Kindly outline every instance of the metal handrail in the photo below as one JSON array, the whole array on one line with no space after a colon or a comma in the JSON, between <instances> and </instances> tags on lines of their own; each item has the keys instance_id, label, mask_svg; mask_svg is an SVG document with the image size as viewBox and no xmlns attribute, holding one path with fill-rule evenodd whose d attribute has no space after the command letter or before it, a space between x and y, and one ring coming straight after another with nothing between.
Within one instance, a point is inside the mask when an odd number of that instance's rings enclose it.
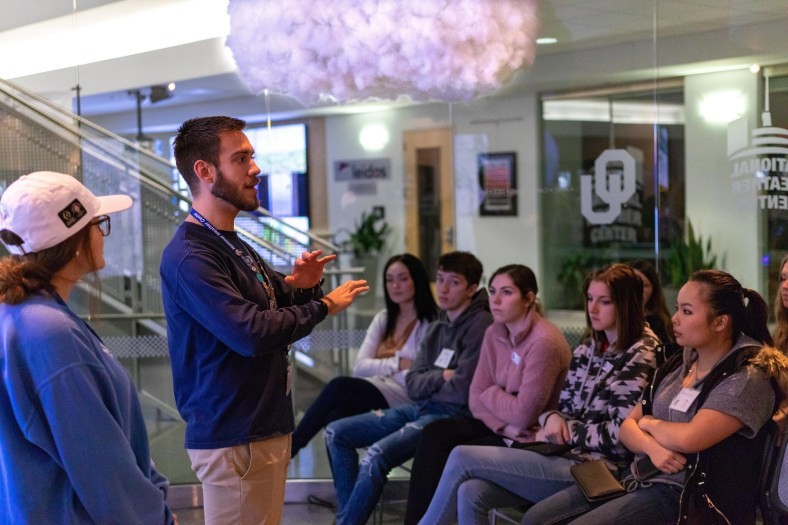
<instances>
[{"instance_id":1,"label":"metal handrail","mask_svg":"<svg viewBox=\"0 0 788 525\"><path fill-rule=\"evenodd\" d=\"M0 86L4 85L8 88L3 90L7 94L22 103L26 105L24 101L13 95L13 91L19 92L46 106L50 109L67 117L72 118L84 126L92 129L100 134L110 137L118 141L128 148L135 150L141 154L172 168L177 167L167 159L156 154L148 150L141 148L136 144L90 121L79 115L75 114L50 100L13 82L0 78ZM44 117L51 118L42 112L40 112ZM59 124L63 126L64 122L56 121ZM82 135L79 131L75 131L75 134Z\"/></svg>"},{"instance_id":2,"label":"metal handrail","mask_svg":"<svg viewBox=\"0 0 788 525\"><path fill-rule=\"evenodd\" d=\"M92 129L101 135L111 138L126 147L170 169L178 169L175 165L167 159L147 150L132 142L106 129L19 85L4 79L0 79L0 89L9 97L51 122L77 136L110 157L115 161L134 168L130 173L134 177L161 192L191 206L192 200L160 181L149 173L145 167L137 165L132 166L126 159L119 157L103 144L88 136L79 128L83 126ZM272 215L269 210L259 207L256 211L298 233L306 236L315 243L333 251L339 251L339 247L313 233L301 230ZM287 251L256 236L241 228L235 227L238 232L277 255L292 262L295 258ZM56 113L77 121L79 125L75 126L53 117L28 103L13 92L21 93L46 107ZM241 212L245 216L259 219L254 213ZM292 236L280 231L283 236L295 241Z\"/></svg>"},{"instance_id":3,"label":"metal handrail","mask_svg":"<svg viewBox=\"0 0 788 525\"><path fill-rule=\"evenodd\" d=\"M295 230L302 234L304 234L311 240L324 248L334 252L342 251L340 247L329 241L308 231L301 231L287 223L280 218L275 216L268 210L260 206L256 211L277 222L287 227Z\"/></svg>"}]
</instances>

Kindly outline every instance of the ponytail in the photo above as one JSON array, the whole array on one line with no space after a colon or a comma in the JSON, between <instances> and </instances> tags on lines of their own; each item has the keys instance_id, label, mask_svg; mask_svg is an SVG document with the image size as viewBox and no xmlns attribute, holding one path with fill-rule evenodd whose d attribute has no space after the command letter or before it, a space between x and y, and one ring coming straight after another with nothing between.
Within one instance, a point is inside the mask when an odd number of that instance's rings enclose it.
<instances>
[{"instance_id":1,"label":"ponytail","mask_svg":"<svg viewBox=\"0 0 788 525\"><path fill-rule=\"evenodd\" d=\"M50 291L52 288L51 281L53 273L37 261L26 260L26 256L12 255L0 260L0 302L13 305L25 301L29 296L44 290Z\"/></svg>"},{"instance_id":2,"label":"ponytail","mask_svg":"<svg viewBox=\"0 0 788 525\"><path fill-rule=\"evenodd\" d=\"M90 225L88 225L70 237L55 246L36 252L19 255L10 255L0 260L0 303L11 304L19 304L31 296L42 291L54 292L52 281L53 276L75 257L77 250L82 249L86 251L87 256L91 258L90 245ZM10 232L4 231L3 241Z\"/></svg>"},{"instance_id":3,"label":"ponytail","mask_svg":"<svg viewBox=\"0 0 788 525\"><path fill-rule=\"evenodd\" d=\"M767 326L768 318L768 305L761 295L757 292L751 289L743 288L743 295L746 300L743 325L741 331L752 338L766 345L773 346L773 341Z\"/></svg>"},{"instance_id":4,"label":"ponytail","mask_svg":"<svg viewBox=\"0 0 788 525\"><path fill-rule=\"evenodd\" d=\"M767 327L768 313L768 307L762 296L756 291L743 288L739 282L731 275L719 270L699 270L691 275L690 281L701 283L706 286L704 301L709 307L714 316L727 315L731 320L731 337L735 341L742 333L764 344L772 345L772 339Z\"/></svg>"}]
</instances>

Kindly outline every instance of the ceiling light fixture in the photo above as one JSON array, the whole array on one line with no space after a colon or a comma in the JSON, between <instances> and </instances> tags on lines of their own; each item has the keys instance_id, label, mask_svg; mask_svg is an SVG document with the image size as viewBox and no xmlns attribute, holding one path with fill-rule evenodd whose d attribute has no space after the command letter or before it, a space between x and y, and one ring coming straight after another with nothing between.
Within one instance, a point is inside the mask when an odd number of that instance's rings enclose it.
<instances>
[{"instance_id":1,"label":"ceiling light fixture","mask_svg":"<svg viewBox=\"0 0 788 525\"><path fill-rule=\"evenodd\" d=\"M162 85L154 85L150 87L150 93L149 97L151 104L157 103L157 102L168 99L173 97L172 90L166 85L160 84Z\"/></svg>"},{"instance_id":2,"label":"ceiling light fixture","mask_svg":"<svg viewBox=\"0 0 788 525\"><path fill-rule=\"evenodd\" d=\"M362 128L359 134L359 142L365 151L380 151L387 145L390 139L390 134L387 128L381 124L368 124Z\"/></svg>"},{"instance_id":3,"label":"ceiling light fixture","mask_svg":"<svg viewBox=\"0 0 788 525\"><path fill-rule=\"evenodd\" d=\"M230 28L227 45L232 50L241 76L253 92L269 91L290 95L307 104L329 101L345 102L370 98L395 99L403 95L413 100L467 100L494 91L510 80L518 70L533 63L537 28L537 0L423 0L416 2L398 2L379 0L336 0L328 3L306 0L229 0Z\"/></svg>"},{"instance_id":4,"label":"ceiling light fixture","mask_svg":"<svg viewBox=\"0 0 788 525\"><path fill-rule=\"evenodd\" d=\"M703 96L698 105L698 110L703 119L710 123L719 124L727 124L741 117L746 111L746 100L742 92L735 90L728 90L709 93Z\"/></svg>"},{"instance_id":5,"label":"ceiling light fixture","mask_svg":"<svg viewBox=\"0 0 788 525\"><path fill-rule=\"evenodd\" d=\"M558 42L557 38L551 37L541 37L536 40L536 44L539 45L550 45L555 44Z\"/></svg>"}]
</instances>

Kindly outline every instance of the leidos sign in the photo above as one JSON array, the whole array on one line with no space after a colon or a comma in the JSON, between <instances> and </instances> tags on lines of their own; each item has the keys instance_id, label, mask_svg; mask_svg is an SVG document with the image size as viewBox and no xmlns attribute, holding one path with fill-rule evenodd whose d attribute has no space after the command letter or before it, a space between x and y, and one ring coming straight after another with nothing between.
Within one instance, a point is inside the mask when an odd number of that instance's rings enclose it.
<instances>
[{"instance_id":1,"label":"leidos sign","mask_svg":"<svg viewBox=\"0 0 788 525\"><path fill-rule=\"evenodd\" d=\"M748 131L747 120L743 117L728 124L728 157L733 165L733 172L731 176L733 193L738 194L757 193L758 207L762 209L788 210L788 177L783 176L788 170L788 129L768 126L754 129L750 135Z\"/></svg>"}]
</instances>

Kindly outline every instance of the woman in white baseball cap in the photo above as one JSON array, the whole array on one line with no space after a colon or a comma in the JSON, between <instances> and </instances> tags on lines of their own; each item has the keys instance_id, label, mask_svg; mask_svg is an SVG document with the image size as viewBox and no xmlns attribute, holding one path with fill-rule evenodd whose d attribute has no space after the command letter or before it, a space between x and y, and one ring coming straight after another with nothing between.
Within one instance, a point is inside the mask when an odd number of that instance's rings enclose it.
<instances>
[{"instance_id":1,"label":"woman in white baseball cap","mask_svg":"<svg viewBox=\"0 0 788 525\"><path fill-rule=\"evenodd\" d=\"M0 238L11 254L0 261L0 444L0 472L4 473L0 489L0 523L96 523L171 524L175 518L166 503L167 480L152 466L146 428L134 384L123 366L108 352L95 332L65 304L74 286L84 276L104 267L103 238L110 234L110 214L130 208L132 199L124 195L97 197L72 176L50 172L35 172L17 179L0 196Z\"/></svg>"}]
</instances>

